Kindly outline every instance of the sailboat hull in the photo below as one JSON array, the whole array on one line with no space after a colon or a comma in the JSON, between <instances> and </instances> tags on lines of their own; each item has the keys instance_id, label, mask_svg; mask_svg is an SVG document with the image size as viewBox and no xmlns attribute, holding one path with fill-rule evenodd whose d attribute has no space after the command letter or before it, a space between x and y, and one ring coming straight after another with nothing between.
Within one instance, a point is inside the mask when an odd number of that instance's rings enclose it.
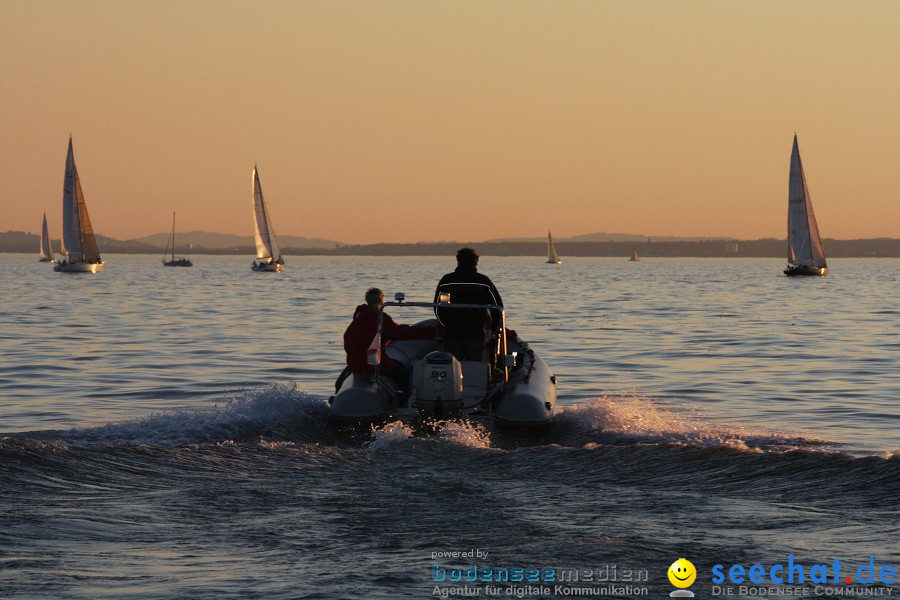
<instances>
[{"instance_id":1,"label":"sailboat hull","mask_svg":"<svg viewBox=\"0 0 900 600\"><path fill-rule=\"evenodd\" d=\"M184 258L180 258L172 260L164 260L163 263L164 266L173 267L191 267L193 266L192 262L188 259Z\"/></svg>"},{"instance_id":2,"label":"sailboat hull","mask_svg":"<svg viewBox=\"0 0 900 600\"><path fill-rule=\"evenodd\" d=\"M79 262L77 263L57 263L53 268L54 272L75 273L97 273L102 272L105 266L105 262L95 263L87 263Z\"/></svg>"},{"instance_id":3,"label":"sailboat hull","mask_svg":"<svg viewBox=\"0 0 900 600\"><path fill-rule=\"evenodd\" d=\"M825 276L828 271L827 267L818 267L803 265L790 265L783 271L786 276Z\"/></svg>"},{"instance_id":4,"label":"sailboat hull","mask_svg":"<svg viewBox=\"0 0 900 600\"><path fill-rule=\"evenodd\" d=\"M251 267L252 270L258 272L281 272L283 268L283 265L279 263L254 263Z\"/></svg>"}]
</instances>

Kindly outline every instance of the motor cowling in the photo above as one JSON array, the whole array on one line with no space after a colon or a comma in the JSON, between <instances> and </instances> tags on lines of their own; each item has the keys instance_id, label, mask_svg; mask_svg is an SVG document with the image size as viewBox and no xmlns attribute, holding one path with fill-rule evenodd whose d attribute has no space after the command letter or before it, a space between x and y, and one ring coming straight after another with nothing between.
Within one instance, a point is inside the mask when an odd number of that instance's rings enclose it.
<instances>
[{"instance_id":1,"label":"motor cowling","mask_svg":"<svg viewBox=\"0 0 900 600\"><path fill-rule=\"evenodd\" d=\"M440 351L433 351L414 365L413 376L413 383L415 396L414 405L423 416L440 419L458 417L463 407L463 382L462 369L460 363L451 353Z\"/></svg>"}]
</instances>

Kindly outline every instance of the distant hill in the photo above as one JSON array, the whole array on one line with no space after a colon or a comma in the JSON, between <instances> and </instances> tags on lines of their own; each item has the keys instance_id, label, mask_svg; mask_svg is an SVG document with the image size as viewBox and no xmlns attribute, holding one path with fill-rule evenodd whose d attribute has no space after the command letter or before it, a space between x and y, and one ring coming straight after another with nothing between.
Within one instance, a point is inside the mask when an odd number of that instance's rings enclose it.
<instances>
[{"instance_id":1,"label":"distant hill","mask_svg":"<svg viewBox=\"0 0 900 600\"><path fill-rule=\"evenodd\" d=\"M567 257L616 256L627 257L636 250L642 258L667 257L785 257L786 239L736 240L732 238L709 239L654 237L635 236L637 239L614 241L587 241L571 238L558 241L556 246L563 259ZM363 245L346 245L333 241L287 236L278 238L285 255L366 256L453 256L460 246L460 242L424 242L409 244L384 243ZM200 232L187 232L178 238L177 254L255 254L255 245L251 237ZM823 240L827 258L864 257L900 257L900 239L889 238L842 240L827 238ZM526 241L487 241L474 243L481 256L546 256L546 238L526 238ZM162 254L167 237L166 233L134 240L122 241L98 235L98 244L102 254ZM38 254L39 235L18 231L0 232L0 252ZM53 239L52 246L58 253L60 246L59 239Z\"/></svg>"},{"instance_id":2,"label":"distant hill","mask_svg":"<svg viewBox=\"0 0 900 600\"><path fill-rule=\"evenodd\" d=\"M712 239L721 240L729 240L734 238L708 236L704 237L655 236L648 236L643 234L613 233L596 232L567 237L554 237L554 242L645 242L649 240L653 242L684 242L703 241ZM503 238L485 240L490 243L516 243L545 241L547 237L539 237Z\"/></svg>"},{"instance_id":3,"label":"distant hill","mask_svg":"<svg viewBox=\"0 0 900 600\"><path fill-rule=\"evenodd\" d=\"M255 246L254 237L249 235L245 236L198 231L176 232L176 242L180 248L190 245L195 249L205 248L217 250ZM276 235L281 249L292 248L335 248L342 243L337 241L318 238L309 238L298 236L292 236ZM165 249L170 233L158 233L152 235L134 239L129 241Z\"/></svg>"},{"instance_id":4,"label":"distant hill","mask_svg":"<svg viewBox=\"0 0 900 600\"><path fill-rule=\"evenodd\" d=\"M0 252L37 252L40 241L40 235L19 231L8 231L0 234ZM149 244L133 241L123 241L96 234L97 242L101 252L148 253L156 253L162 249ZM59 252L61 245L59 238L51 238L51 245L55 252Z\"/></svg>"}]
</instances>

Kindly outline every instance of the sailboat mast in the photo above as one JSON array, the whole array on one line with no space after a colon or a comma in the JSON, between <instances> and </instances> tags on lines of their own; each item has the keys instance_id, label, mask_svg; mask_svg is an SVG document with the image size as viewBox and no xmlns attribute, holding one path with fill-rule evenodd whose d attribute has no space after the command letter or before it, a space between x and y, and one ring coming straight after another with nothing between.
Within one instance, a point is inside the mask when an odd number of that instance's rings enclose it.
<instances>
[{"instance_id":1,"label":"sailboat mast","mask_svg":"<svg viewBox=\"0 0 900 600\"><path fill-rule=\"evenodd\" d=\"M172 243L172 259L174 262L175 254L174 250L175 244L175 211L173 211L173 216L172 233L171 237Z\"/></svg>"}]
</instances>

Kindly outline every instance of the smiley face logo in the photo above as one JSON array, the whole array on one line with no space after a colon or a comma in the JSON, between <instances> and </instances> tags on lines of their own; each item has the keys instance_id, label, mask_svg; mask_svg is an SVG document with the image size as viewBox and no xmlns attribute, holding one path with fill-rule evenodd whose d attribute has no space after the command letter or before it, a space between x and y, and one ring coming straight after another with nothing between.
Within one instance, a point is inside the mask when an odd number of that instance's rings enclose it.
<instances>
[{"instance_id":1,"label":"smiley face logo","mask_svg":"<svg viewBox=\"0 0 900 600\"><path fill-rule=\"evenodd\" d=\"M693 564L684 558L680 558L669 567L667 572L668 578L672 585L678 588L687 588L695 581L697 572Z\"/></svg>"}]
</instances>

